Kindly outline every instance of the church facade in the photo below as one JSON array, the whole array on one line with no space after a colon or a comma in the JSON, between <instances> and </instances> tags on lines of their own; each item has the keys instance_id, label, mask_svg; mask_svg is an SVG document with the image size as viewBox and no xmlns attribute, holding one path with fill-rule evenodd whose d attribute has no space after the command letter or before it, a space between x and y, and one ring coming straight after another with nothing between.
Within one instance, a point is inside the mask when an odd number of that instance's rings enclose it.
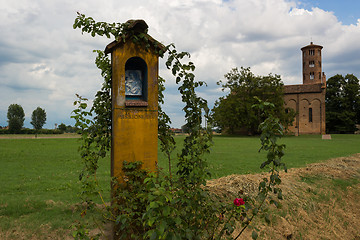
<instances>
[{"instance_id":1,"label":"church facade","mask_svg":"<svg viewBox=\"0 0 360 240\"><path fill-rule=\"evenodd\" d=\"M285 108L292 108L297 114L292 126L289 127L289 131L295 135L306 134L325 134L326 130L325 113L326 76L322 70L322 59L321 52L323 47L319 45L315 45L312 41L311 44L301 48L302 56L303 84L295 85L284 85L284 96Z\"/></svg>"}]
</instances>

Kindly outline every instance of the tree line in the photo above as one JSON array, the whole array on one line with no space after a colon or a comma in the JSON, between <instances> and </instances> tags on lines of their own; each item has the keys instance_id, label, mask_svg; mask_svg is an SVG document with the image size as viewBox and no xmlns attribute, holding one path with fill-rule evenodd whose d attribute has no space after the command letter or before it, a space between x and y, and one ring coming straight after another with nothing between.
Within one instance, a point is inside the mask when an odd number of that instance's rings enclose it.
<instances>
[{"instance_id":1,"label":"tree line","mask_svg":"<svg viewBox=\"0 0 360 240\"><path fill-rule=\"evenodd\" d=\"M23 109L21 105L17 104L11 104L8 108L7 117L8 127L0 127L0 134L53 134L72 133L76 133L79 129L70 125L66 125L63 123L59 124L55 129L43 129L43 127L46 122L46 117L47 117L45 109L38 107L32 112L31 118L31 122L33 129L24 128L25 114Z\"/></svg>"},{"instance_id":2,"label":"tree line","mask_svg":"<svg viewBox=\"0 0 360 240\"><path fill-rule=\"evenodd\" d=\"M360 125L360 89L359 80L356 76L352 74L348 74L344 76L337 74L327 80L327 86L325 102L326 102L326 127L328 133L354 133L357 129L356 125Z\"/></svg>"},{"instance_id":3,"label":"tree line","mask_svg":"<svg viewBox=\"0 0 360 240\"><path fill-rule=\"evenodd\" d=\"M234 68L228 73L224 75L225 80L217 83L221 86L223 91L228 90L230 93L216 101L212 111L212 115L215 127L230 134L238 133L251 135L255 134L259 134L258 126L262 121L261 110L253 107L257 102L257 99L273 103L275 107L272 114L278 118L286 128L291 125L296 114L292 109L284 107L283 88L284 85L279 75L255 76L250 69L241 67L240 69ZM348 74L344 76L337 74L327 80L326 101L326 125L327 133L354 133L357 129L356 125L360 125L360 86L358 78L352 74ZM11 104L8 108L7 114L9 133L19 133L23 127L25 118L25 114L21 105L17 104ZM40 130L46 122L46 111L38 106L33 112L31 118L31 123L36 131ZM76 128L62 123L57 128L62 132L77 132Z\"/></svg>"},{"instance_id":4,"label":"tree line","mask_svg":"<svg viewBox=\"0 0 360 240\"><path fill-rule=\"evenodd\" d=\"M225 79L218 82L223 91L230 91L227 95L218 99L215 104L212 110L212 115L215 127L229 134L245 134L250 135L259 134L259 124L263 121L261 109L254 108L258 100L269 102L275 105L272 114L287 128L292 124L297 113L293 109L285 108L284 101L284 85L279 75L255 76L250 69L241 67L240 69L234 68L228 73L224 75ZM326 104L326 125L327 133L354 133L357 129L356 125L360 124L360 87L358 78L352 74L348 74L344 76L338 74L328 79L325 102Z\"/></svg>"},{"instance_id":5,"label":"tree line","mask_svg":"<svg viewBox=\"0 0 360 240\"><path fill-rule=\"evenodd\" d=\"M69 125L64 125L66 124L62 123L58 125L57 129L61 131L63 133L77 133L79 130L79 128Z\"/></svg>"},{"instance_id":6,"label":"tree line","mask_svg":"<svg viewBox=\"0 0 360 240\"><path fill-rule=\"evenodd\" d=\"M8 129L9 133L20 133L23 127L25 119L25 114L23 109L21 105L17 104L11 104L8 108L7 116L8 120ZM37 107L32 113L31 120L31 124L36 131L40 130L46 122L46 112L43 108Z\"/></svg>"}]
</instances>

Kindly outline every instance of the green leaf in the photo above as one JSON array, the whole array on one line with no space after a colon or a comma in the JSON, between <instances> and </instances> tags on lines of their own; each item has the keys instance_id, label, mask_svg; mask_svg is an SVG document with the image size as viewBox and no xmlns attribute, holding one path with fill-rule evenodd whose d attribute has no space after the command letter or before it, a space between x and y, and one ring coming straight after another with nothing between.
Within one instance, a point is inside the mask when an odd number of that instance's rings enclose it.
<instances>
[{"instance_id":1,"label":"green leaf","mask_svg":"<svg viewBox=\"0 0 360 240\"><path fill-rule=\"evenodd\" d=\"M157 219L153 217L149 219L147 223L148 223L148 227L149 225L150 227L154 225L153 224L155 221Z\"/></svg>"},{"instance_id":2,"label":"green leaf","mask_svg":"<svg viewBox=\"0 0 360 240\"><path fill-rule=\"evenodd\" d=\"M174 221L175 221L176 224L179 225L181 224L181 218L178 216L177 216Z\"/></svg>"},{"instance_id":3,"label":"green leaf","mask_svg":"<svg viewBox=\"0 0 360 240\"><path fill-rule=\"evenodd\" d=\"M258 238L258 233L255 231L253 231L252 234L252 239L255 240Z\"/></svg>"},{"instance_id":4,"label":"green leaf","mask_svg":"<svg viewBox=\"0 0 360 240\"><path fill-rule=\"evenodd\" d=\"M163 208L163 216L169 216L171 211L170 207L167 205L164 207Z\"/></svg>"},{"instance_id":5,"label":"green leaf","mask_svg":"<svg viewBox=\"0 0 360 240\"><path fill-rule=\"evenodd\" d=\"M151 202L149 206L151 208L157 208L159 206L157 202L153 201L155 202Z\"/></svg>"},{"instance_id":6,"label":"green leaf","mask_svg":"<svg viewBox=\"0 0 360 240\"><path fill-rule=\"evenodd\" d=\"M266 213L265 218L266 223L270 224L271 220L269 214L267 214Z\"/></svg>"},{"instance_id":7,"label":"green leaf","mask_svg":"<svg viewBox=\"0 0 360 240\"><path fill-rule=\"evenodd\" d=\"M158 236L155 230L151 230L153 231L150 238L152 240L158 239Z\"/></svg>"}]
</instances>

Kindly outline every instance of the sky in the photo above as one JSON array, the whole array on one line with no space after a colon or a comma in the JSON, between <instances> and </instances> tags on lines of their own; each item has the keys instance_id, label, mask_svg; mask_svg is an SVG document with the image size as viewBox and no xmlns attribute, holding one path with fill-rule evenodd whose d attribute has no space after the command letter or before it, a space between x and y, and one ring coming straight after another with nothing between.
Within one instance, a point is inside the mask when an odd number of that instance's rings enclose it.
<instances>
[{"instance_id":1,"label":"sky","mask_svg":"<svg viewBox=\"0 0 360 240\"><path fill-rule=\"evenodd\" d=\"M134 0L130 1L116 0L14 0L0 0L0 126L7 126L7 112L9 105L15 103L21 105L25 112L25 127L31 128L31 114L38 106L46 110L47 121L44 127L51 129L57 124L74 125L74 120L70 118L76 94L92 99L97 91L101 88L102 78L94 63L96 55L91 50L98 49L103 50L107 44L114 40L103 37L92 37L86 34L82 35L81 30L72 28L77 11L93 18L97 21L114 22L125 22L130 19L144 19L149 26L149 35L165 45L173 42L179 51L188 51L196 67L195 74L197 80L206 81L207 87L198 88L198 94L208 100L209 106L213 107L215 101L225 94L216 83L234 67L249 67L257 75L279 74L285 84L302 84L301 48L313 42L324 47L322 51L323 69L328 78L337 74L353 74L360 79L360 0L354 0L151 0ZM160 60L160 75L166 79L165 110L171 117L173 127L181 127L184 123L181 99L171 73L166 69L164 60Z\"/></svg>"}]
</instances>

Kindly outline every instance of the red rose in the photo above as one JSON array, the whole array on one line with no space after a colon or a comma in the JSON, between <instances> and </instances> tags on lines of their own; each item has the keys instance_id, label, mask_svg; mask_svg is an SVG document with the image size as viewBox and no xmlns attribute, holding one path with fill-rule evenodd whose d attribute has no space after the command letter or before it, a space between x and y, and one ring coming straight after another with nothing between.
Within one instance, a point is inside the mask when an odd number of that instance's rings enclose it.
<instances>
[{"instance_id":1,"label":"red rose","mask_svg":"<svg viewBox=\"0 0 360 240\"><path fill-rule=\"evenodd\" d=\"M235 198L234 203L234 205L238 206L243 205L245 204L244 200L241 198Z\"/></svg>"}]
</instances>

